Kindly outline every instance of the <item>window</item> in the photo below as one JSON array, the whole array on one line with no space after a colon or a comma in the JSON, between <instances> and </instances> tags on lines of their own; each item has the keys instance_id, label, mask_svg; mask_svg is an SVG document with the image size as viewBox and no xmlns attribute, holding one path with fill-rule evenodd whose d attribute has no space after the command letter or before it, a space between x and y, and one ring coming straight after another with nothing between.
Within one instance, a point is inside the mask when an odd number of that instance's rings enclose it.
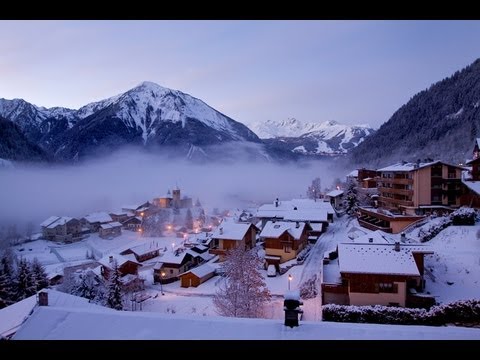
<instances>
[{"instance_id":1,"label":"window","mask_svg":"<svg viewBox=\"0 0 480 360\"><path fill-rule=\"evenodd\" d=\"M284 249L283 249L285 253L290 253L292 249L291 246L292 245L284 245Z\"/></svg>"},{"instance_id":2,"label":"window","mask_svg":"<svg viewBox=\"0 0 480 360\"><path fill-rule=\"evenodd\" d=\"M398 288L396 284L390 283L378 283L378 292L385 293L396 293L398 292Z\"/></svg>"},{"instance_id":3,"label":"window","mask_svg":"<svg viewBox=\"0 0 480 360\"><path fill-rule=\"evenodd\" d=\"M170 269L170 274L173 274L173 269Z\"/></svg>"}]
</instances>

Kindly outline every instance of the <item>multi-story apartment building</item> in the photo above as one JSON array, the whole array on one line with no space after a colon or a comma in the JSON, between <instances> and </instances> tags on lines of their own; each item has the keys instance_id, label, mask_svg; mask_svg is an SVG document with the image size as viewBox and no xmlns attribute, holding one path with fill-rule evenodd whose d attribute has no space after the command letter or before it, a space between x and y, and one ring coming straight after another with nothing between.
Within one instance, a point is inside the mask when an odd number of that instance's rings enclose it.
<instances>
[{"instance_id":1,"label":"multi-story apartment building","mask_svg":"<svg viewBox=\"0 0 480 360\"><path fill-rule=\"evenodd\" d=\"M449 211L460 206L460 197L462 192L461 179L462 167L445 163L441 161L409 163L404 162L378 169L377 186L379 194L378 203L379 209L363 208L359 209L360 216L359 221L361 225L374 230L381 230L396 233L400 232L412 223L420 220L422 216L434 212L432 211L443 212Z\"/></svg>"}]
</instances>

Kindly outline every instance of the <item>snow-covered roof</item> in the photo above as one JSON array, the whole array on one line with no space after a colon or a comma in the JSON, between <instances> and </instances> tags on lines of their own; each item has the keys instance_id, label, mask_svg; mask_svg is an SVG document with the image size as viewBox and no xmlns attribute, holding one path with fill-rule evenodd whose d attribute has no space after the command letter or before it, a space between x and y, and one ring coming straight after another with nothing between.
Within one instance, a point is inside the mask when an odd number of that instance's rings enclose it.
<instances>
[{"instance_id":1,"label":"snow-covered roof","mask_svg":"<svg viewBox=\"0 0 480 360\"><path fill-rule=\"evenodd\" d=\"M358 177L358 170L354 170L350 172L347 176L348 177Z\"/></svg>"},{"instance_id":2,"label":"snow-covered roof","mask_svg":"<svg viewBox=\"0 0 480 360\"><path fill-rule=\"evenodd\" d=\"M434 161L421 163L412 163L402 162L382 168L376 170L382 172L388 172L392 171L397 172L407 172L422 168L428 167L437 164L442 164L453 167L463 169L463 167L456 165L451 164L438 160Z\"/></svg>"},{"instance_id":3,"label":"snow-covered roof","mask_svg":"<svg viewBox=\"0 0 480 360\"><path fill-rule=\"evenodd\" d=\"M340 272L351 273L385 274L396 275L403 275L420 276L419 270L413 257L413 252L429 253L433 253L427 246L417 245L400 244L400 251L395 251L394 244L380 244L370 243L366 244L348 243L342 243L338 245Z\"/></svg>"},{"instance_id":4,"label":"snow-covered roof","mask_svg":"<svg viewBox=\"0 0 480 360\"><path fill-rule=\"evenodd\" d=\"M371 243L378 244L389 244L394 243L394 241L388 237L385 233L379 230L360 236L356 237L352 239L352 242L359 244L367 244ZM369 240L371 239L372 241Z\"/></svg>"},{"instance_id":5,"label":"snow-covered roof","mask_svg":"<svg viewBox=\"0 0 480 360\"><path fill-rule=\"evenodd\" d=\"M275 203L264 204L259 207L257 211L256 216L260 218L274 218L272 217L283 218L285 213L285 212L296 211L315 211L322 210L328 213L333 214L334 210L330 202L326 201L315 201L311 199L292 199L294 200L279 201L278 206L275 205Z\"/></svg>"},{"instance_id":6,"label":"snow-covered roof","mask_svg":"<svg viewBox=\"0 0 480 360\"><path fill-rule=\"evenodd\" d=\"M109 222L111 223L102 224L99 226L103 229L110 229L118 227L121 227L122 225L121 223L117 222Z\"/></svg>"},{"instance_id":7,"label":"snow-covered roof","mask_svg":"<svg viewBox=\"0 0 480 360\"><path fill-rule=\"evenodd\" d=\"M51 225L45 226L49 229L52 229L56 227L57 226L62 226L64 225L73 219L74 218L68 217L59 217L57 220L50 224Z\"/></svg>"},{"instance_id":8,"label":"snow-covered roof","mask_svg":"<svg viewBox=\"0 0 480 360\"><path fill-rule=\"evenodd\" d=\"M320 223L310 223L310 225L313 231L317 231L316 232L324 230L323 229L323 225Z\"/></svg>"},{"instance_id":9,"label":"snow-covered roof","mask_svg":"<svg viewBox=\"0 0 480 360\"><path fill-rule=\"evenodd\" d=\"M105 256L97 261L101 264L109 268L112 268L112 263L110 260L111 257L113 262L114 259L117 263L117 267L118 265L119 267L124 264L128 261L130 261L134 262L138 264L138 262L134 260L132 260L124 256L117 254L112 254Z\"/></svg>"},{"instance_id":10,"label":"snow-covered roof","mask_svg":"<svg viewBox=\"0 0 480 360\"><path fill-rule=\"evenodd\" d=\"M136 311L115 311L108 309L88 309L41 307L34 312L12 339L19 340L138 340L233 340L330 340L343 339L358 340L389 339L416 340L420 339L471 340L480 339L480 329L450 326L440 327L409 325L395 325L302 321L301 326L291 329L283 326L283 320L275 319L259 319L224 317L186 316Z\"/></svg>"},{"instance_id":11,"label":"snow-covered roof","mask_svg":"<svg viewBox=\"0 0 480 360\"><path fill-rule=\"evenodd\" d=\"M299 222L297 227L295 222L286 222L278 221L274 222L269 220L265 225L263 229L260 234L260 237L271 238L278 238L287 231L295 240L299 240L301 236L306 225L304 222Z\"/></svg>"},{"instance_id":12,"label":"snow-covered roof","mask_svg":"<svg viewBox=\"0 0 480 360\"><path fill-rule=\"evenodd\" d=\"M60 218L59 216L50 216L49 218L44 221L39 225L42 227L46 227L48 226Z\"/></svg>"},{"instance_id":13,"label":"snow-covered roof","mask_svg":"<svg viewBox=\"0 0 480 360\"><path fill-rule=\"evenodd\" d=\"M326 210L320 209L313 210L291 210L283 212L283 220L296 221L324 222L328 222L328 214Z\"/></svg>"},{"instance_id":14,"label":"snow-covered roof","mask_svg":"<svg viewBox=\"0 0 480 360\"><path fill-rule=\"evenodd\" d=\"M212 235L212 238L217 239L238 240L238 241L242 240L245 236L248 230L252 224L246 223L235 223L231 221L223 221L215 230Z\"/></svg>"},{"instance_id":15,"label":"snow-covered roof","mask_svg":"<svg viewBox=\"0 0 480 360\"><path fill-rule=\"evenodd\" d=\"M149 243L145 243L132 247L128 248L136 254L140 256L151 252L156 251L164 247L164 246L159 245L158 242L152 241Z\"/></svg>"},{"instance_id":16,"label":"snow-covered roof","mask_svg":"<svg viewBox=\"0 0 480 360\"><path fill-rule=\"evenodd\" d=\"M188 273L191 273L195 275L200 278L206 276L215 272L215 269L210 266L211 265L205 264L191 269L189 271L185 272L182 274L181 275Z\"/></svg>"},{"instance_id":17,"label":"snow-covered roof","mask_svg":"<svg viewBox=\"0 0 480 360\"><path fill-rule=\"evenodd\" d=\"M33 310L37 303L37 294L36 294L0 310L0 336L7 337L16 332L16 331ZM97 308L102 308L102 307L89 302L88 299L76 296L50 289L44 289L48 294L48 302L49 306L64 307L73 307L78 308L82 307Z\"/></svg>"},{"instance_id":18,"label":"snow-covered roof","mask_svg":"<svg viewBox=\"0 0 480 360\"><path fill-rule=\"evenodd\" d=\"M101 223L105 223L112 222L112 218L111 217L108 213L102 212L97 212L88 215L84 217L85 220L90 223L97 223L97 222Z\"/></svg>"},{"instance_id":19,"label":"snow-covered roof","mask_svg":"<svg viewBox=\"0 0 480 360\"><path fill-rule=\"evenodd\" d=\"M469 188L471 190L477 194L480 195L480 181L474 181L466 180L462 179L463 184Z\"/></svg>"},{"instance_id":20,"label":"snow-covered roof","mask_svg":"<svg viewBox=\"0 0 480 360\"><path fill-rule=\"evenodd\" d=\"M342 195L344 193L343 190L339 190L335 189L336 190L333 190L327 193L326 196L332 197L336 197Z\"/></svg>"},{"instance_id":21,"label":"snow-covered roof","mask_svg":"<svg viewBox=\"0 0 480 360\"><path fill-rule=\"evenodd\" d=\"M161 263L166 264L176 264L178 265L182 263L187 255L192 256L189 252L184 249L183 251L179 251L173 252L169 251L162 255L160 259ZM159 268L157 269L161 268L161 264Z\"/></svg>"}]
</instances>

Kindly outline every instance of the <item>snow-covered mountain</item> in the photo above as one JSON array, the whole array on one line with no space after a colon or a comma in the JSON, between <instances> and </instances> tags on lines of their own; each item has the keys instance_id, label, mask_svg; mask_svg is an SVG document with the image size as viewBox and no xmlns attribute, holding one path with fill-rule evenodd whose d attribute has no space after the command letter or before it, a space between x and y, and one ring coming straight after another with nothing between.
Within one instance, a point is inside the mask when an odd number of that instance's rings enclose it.
<instances>
[{"instance_id":1,"label":"snow-covered mountain","mask_svg":"<svg viewBox=\"0 0 480 360\"><path fill-rule=\"evenodd\" d=\"M98 102L92 103L75 110L55 107L49 109L33 105L21 99L10 100L0 99L0 115L17 124L29 140L37 144L57 159L64 160L72 160L101 152L109 152L125 145L142 146L159 152L163 148L173 149L178 154L184 154L188 157L200 156L214 158L217 154L208 154L207 146L232 142L261 144L260 139L244 125L220 113L202 101L180 91L168 89L151 82L144 82L134 88L124 93Z\"/></svg>"},{"instance_id":2,"label":"snow-covered mountain","mask_svg":"<svg viewBox=\"0 0 480 360\"><path fill-rule=\"evenodd\" d=\"M282 121L275 121L269 120L263 123L251 125L252 130L270 146L306 155L333 155L344 154L359 144L369 135L375 131L367 125L348 125L340 124L334 121L328 121L320 123L305 123L293 118Z\"/></svg>"}]
</instances>

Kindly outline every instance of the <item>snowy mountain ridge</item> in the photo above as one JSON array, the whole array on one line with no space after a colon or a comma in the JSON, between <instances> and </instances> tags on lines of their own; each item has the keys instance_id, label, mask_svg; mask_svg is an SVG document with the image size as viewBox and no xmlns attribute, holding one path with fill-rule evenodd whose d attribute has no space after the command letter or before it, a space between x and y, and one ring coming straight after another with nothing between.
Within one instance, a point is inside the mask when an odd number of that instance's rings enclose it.
<instances>
[{"instance_id":1,"label":"snowy mountain ridge","mask_svg":"<svg viewBox=\"0 0 480 360\"><path fill-rule=\"evenodd\" d=\"M366 129L367 134L370 134L372 129L367 125L348 125L340 124L333 120L326 121L321 123L303 122L294 118L289 118L286 120L278 121L272 120L268 120L262 123L258 123L246 124L262 139L267 139L281 137L298 137L311 132L322 133L325 139L329 139L342 133L351 134L353 129Z\"/></svg>"},{"instance_id":2,"label":"snowy mountain ridge","mask_svg":"<svg viewBox=\"0 0 480 360\"><path fill-rule=\"evenodd\" d=\"M367 125L349 125L341 124L335 121L327 121L320 123L305 123L293 118L282 121L275 121L269 120L263 123L250 125L256 134L270 145L288 150L292 152L307 155L340 155L345 154L350 150L362 142L366 137L376 131Z\"/></svg>"},{"instance_id":3,"label":"snowy mountain ridge","mask_svg":"<svg viewBox=\"0 0 480 360\"><path fill-rule=\"evenodd\" d=\"M59 107L47 108L31 104L21 99L10 100L0 99L0 116L16 124L31 143L37 144L55 159L67 161L94 154L97 148L107 152L127 145L148 147L152 151L157 151L161 148L177 149L174 152L191 156L193 148L198 156L203 154L207 157L217 157L217 153L207 154L206 147L231 142L253 143L260 144L260 139L244 125L217 111L201 100L180 91L166 88L151 82L146 81L123 93L97 102L90 103L76 110Z\"/></svg>"}]
</instances>

